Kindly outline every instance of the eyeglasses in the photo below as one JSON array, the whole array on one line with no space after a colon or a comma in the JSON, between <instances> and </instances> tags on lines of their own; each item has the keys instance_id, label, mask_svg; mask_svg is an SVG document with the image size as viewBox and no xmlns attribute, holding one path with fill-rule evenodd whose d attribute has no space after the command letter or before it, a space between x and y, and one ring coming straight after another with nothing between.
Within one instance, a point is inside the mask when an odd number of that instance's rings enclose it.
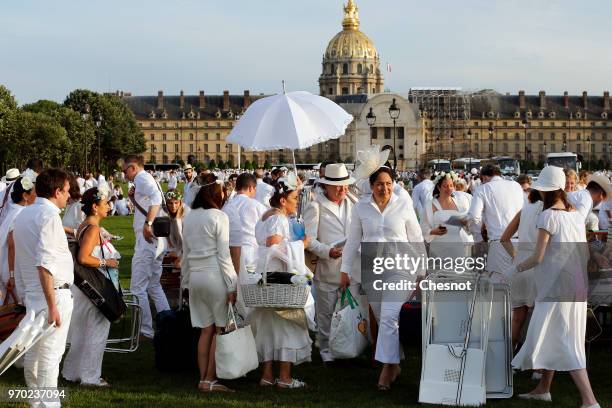
<instances>
[{"instance_id":1,"label":"eyeglasses","mask_svg":"<svg viewBox=\"0 0 612 408\"><path fill-rule=\"evenodd\" d=\"M125 173L129 170L129 169L135 167L132 165L130 165L128 166L124 168L123 168L122 172Z\"/></svg>"}]
</instances>

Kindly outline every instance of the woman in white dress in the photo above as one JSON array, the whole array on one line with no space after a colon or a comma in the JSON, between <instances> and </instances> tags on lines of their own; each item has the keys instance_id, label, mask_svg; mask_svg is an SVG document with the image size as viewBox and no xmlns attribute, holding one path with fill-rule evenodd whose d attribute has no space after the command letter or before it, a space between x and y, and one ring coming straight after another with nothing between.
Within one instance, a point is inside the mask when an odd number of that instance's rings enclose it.
<instances>
[{"instance_id":1,"label":"woman in white dress","mask_svg":"<svg viewBox=\"0 0 612 408\"><path fill-rule=\"evenodd\" d=\"M174 268L175 267L180 269L182 252L182 242L183 220L186 214L182 200L183 198L181 194L175 191L166 192L166 200L168 211L168 215L171 221L170 228L170 234L168 237L168 256L173 259Z\"/></svg>"},{"instance_id":2,"label":"woman in white dress","mask_svg":"<svg viewBox=\"0 0 612 408\"><path fill-rule=\"evenodd\" d=\"M226 199L226 193L221 182L212 173L204 177L192 204L192 209L184 219L182 247L182 286L189 289L189 302L192 327L201 329L198 345L198 363L200 374L198 389L204 392L233 392L227 387L219 383L216 376L214 337L225 328L227 323L228 308L236 302L237 275L232 264L229 249L229 219L221 209Z\"/></svg>"},{"instance_id":3,"label":"woman in white dress","mask_svg":"<svg viewBox=\"0 0 612 408\"><path fill-rule=\"evenodd\" d=\"M514 258L515 265L524 261L532 255L538 234L537 221L543 207L540 194L537 190L533 189L528 194L528 201L510 223L502 235L500 241L510 256ZM536 294L534 275L534 268L524 271L519 274L514 274L510 279L513 311L512 316L512 349L515 350L518 344L521 331L528 315L529 309L533 308ZM518 244L516 250L511 240L518 233Z\"/></svg>"},{"instance_id":4,"label":"woman in white dress","mask_svg":"<svg viewBox=\"0 0 612 408\"><path fill-rule=\"evenodd\" d=\"M588 257L584 220L579 213L572 208L567 199L564 189L566 180L562 169L550 165L543 169L533 187L542 193L543 209L537 220L538 236L533 255L518 265L515 274L535 267L536 297L534 309L524 344L513 360L511 365L522 370L543 369L541 380L534 390L527 394L520 394L519 398L551 401L550 389L555 371L569 371L571 376L579 391L582 399L582 407L599 408L591 387L586 369L585 340L587 304L586 264Z\"/></svg>"},{"instance_id":5,"label":"woman in white dress","mask_svg":"<svg viewBox=\"0 0 612 408\"><path fill-rule=\"evenodd\" d=\"M74 302L74 306L70 323L69 339L70 347L65 359L62 374L67 381L79 382L83 385L102 387L108 387L109 383L101 376L103 358L110 327L110 322L77 286L71 285ZM102 238L101 221L107 216L109 208L108 203L109 192L108 187L104 186L99 189L95 187L88 190L83 194L83 203L82 210L86 217L84 221L77 229L77 238L80 244L77 262L84 266L95 268L102 274L110 278L118 289L118 279L119 253L110 243Z\"/></svg>"},{"instance_id":6,"label":"woman in white dress","mask_svg":"<svg viewBox=\"0 0 612 408\"><path fill-rule=\"evenodd\" d=\"M23 300L22 285L16 283L15 274L15 250L13 236L14 220L24 207L33 204L36 198L36 192L34 186L34 182L29 178L19 178L14 182L7 205L5 216L0 228L0 302L4 302L5 297L10 290L15 297L14 301L19 302Z\"/></svg>"},{"instance_id":7,"label":"woman in white dress","mask_svg":"<svg viewBox=\"0 0 612 408\"><path fill-rule=\"evenodd\" d=\"M62 224L69 241L75 241L78 227L81 225L85 218L85 215L81 209L82 206L81 201L81 193L79 184L75 176L71 175L69 182L70 186L69 192L70 198L67 204L62 220Z\"/></svg>"},{"instance_id":8,"label":"woman in white dress","mask_svg":"<svg viewBox=\"0 0 612 408\"><path fill-rule=\"evenodd\" d=\"M262 375L258 385L292 389L306 387L306 383L292 377L291 371L292 366L311 361L311 340L308 332L306 314L301 310L296 314L293 309L287 314L285 309L261 308L253 308L249 317L254 332L259 360L263 365ZM271 209L263 215L261 220L257 223L255 233L259 246L259 260L258 271L265 272L288 272L288 265L275 258L271 258L267 263L269 248L276 245L287 245L291 239L291 233L289 223L289 216L296 214L298 202L298 190L296 181L289 182L288 178L280 178L275 187L275 192L270 200ZM275 361L279 362L279 376L275 377L273 367ZM305 237L297 243L303 243L301 250L309 244L309 237Z\"/></svg>"},{"instance_id":9,"label":"woman in white dress","mask_svg":"<svg viewBox=\"0 0 612 408\"><path fill-rule=\"evenodd\" d=\"M386 242L395 243L390 247L401 246L410 251L409 256L422 257L426 255L422 233L412 206L406 206L404 200L393 191L394 173L387 167L381 167L368 177L372 194L368 199L361 200L354 206L349 233L343 253L341 270L343 282L349 282L353 275L352 265L358 254L359 248L362 242ZM410 290L376 291L372 284L366 284L365 289L368 296L368 301L380 326L376 343L375 359L384 364L377 383L380 390L389 390L391 383L400 375L400 360L401 354L398 327L399 313L402 305L410 296ZM424 268L416 271L390 271L385 277L385 284L407 280L416 281L417 277L424 275ZM397 252L393 254L385 252L383 256L394 258ZM361 276L364 285L365 276Z\"/></svg>"},{"instance_id":10,"label":"woman in white dress","mask_svg":"<svg viewBox=\"0 0 612 408\"><path fill-rule=\"evenodd\" d=\"M455 194L455 182L458 178L454 172L441 172L434 181L433 199L429 201L423 211L424 216L421 225L425 241L430 243L429 257L465 257L471 254L471 245L474 241L473 237L465 227L445 224L452 217L461 217L466 215L470 207L471 201L471 194Z\"/></svg>"}]
</instances>

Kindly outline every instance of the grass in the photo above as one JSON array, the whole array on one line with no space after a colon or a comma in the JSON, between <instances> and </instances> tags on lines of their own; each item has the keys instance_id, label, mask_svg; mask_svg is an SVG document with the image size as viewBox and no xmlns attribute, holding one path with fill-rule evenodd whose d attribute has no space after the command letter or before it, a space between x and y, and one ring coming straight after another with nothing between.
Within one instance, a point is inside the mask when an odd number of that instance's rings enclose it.
<instances>
[{"instance_id":1,"label":"grass","mask_svg":"<svg viewBox=\"0 0 612 408\"><path fill-rule=\"evenodd\" d=\"M63 405L69 407L238 407L288 407L299 406L332 407L417 407L420 373L420 350L406 349L406 358L402 364L403 373L391 391L386 393L377 392L375 386L379 369L372 369L366 358L340 362L336 367L324 368L318 356L318 350L313 347L313 362L301 365L294 369L294 376L309 383L308 390L281 390L261 388L257 385L259 371L252 372L244 379L224 382L236 390L235 394L201 394L196 388L198 377L197 372L163 373L155 369L152 342L142 344L136 352L124 355L108 353L104 356L103 375L112 385L111 389L98 390L85 388L60 380L59 386L68 388L68 396ZM612 350L605 344L593 346L590 358L589 372L595 393L602 407L612 406L612 379L607 366L612 359ZM516 398L505 400L490 400L487 405L494 407L580 407L580 400L575 387L567 373L559 373L555 379L552 390L554 404L521 401ZM115 246L123 255L120 266L122 284L128 288L134 241L130 217L113 217L105 220L105 226L110 232L126 237ZM24 387L23 371L11 368L0 379L0 387ZM514 375L515 394L529 391L535 384L530 380L531 372Z\"/></svg>"}]
</instances>

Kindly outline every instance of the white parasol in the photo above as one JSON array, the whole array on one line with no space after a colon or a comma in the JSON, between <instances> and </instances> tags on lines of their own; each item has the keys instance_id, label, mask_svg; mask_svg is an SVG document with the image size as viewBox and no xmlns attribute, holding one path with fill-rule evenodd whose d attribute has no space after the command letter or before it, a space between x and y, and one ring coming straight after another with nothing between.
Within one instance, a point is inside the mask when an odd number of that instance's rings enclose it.
<instances>
[{"instance_id":1,"label":"white parasol","mask_svg":"<svg viewBox=\"0 0 612 408\"><path fill-rule=\"evenodd\" d=\"M283 80L283 93L259 99L251 105L237 123L227 138L227 142L235 143L249 150L260 151L283 149L292 149L294 167L297 171L293 149L303 149L328 140L337 138L344 134L353 117L337 104L329 99L303 91L285 93Z\"/></svg>"}]
</instances>

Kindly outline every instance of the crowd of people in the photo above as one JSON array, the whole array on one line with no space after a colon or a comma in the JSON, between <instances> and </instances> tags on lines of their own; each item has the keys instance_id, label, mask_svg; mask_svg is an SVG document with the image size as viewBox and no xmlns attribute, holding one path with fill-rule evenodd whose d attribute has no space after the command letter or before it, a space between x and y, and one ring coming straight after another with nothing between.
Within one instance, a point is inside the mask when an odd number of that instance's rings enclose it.
<instances>
[{"instance_id":1,"label":"crowd of people","mask_svg":"<svg viewBox=\"0 0 612 408\"><path fill-rule=\"evenodd\" d=\"M238 172L201 170L186 165L181 174L146 172L142 156L126 156L118 179L129 181L127 196L112 176L85 174L84 179L32 160L25 171L8 170L0 196L0 298L13 295L29 309L46 312L57 328L27 353L23 362L27 387L56 387L65 344L70 343L61 374L67 380L93 386L110 386L102 377L102 357L111 324L73 282L74 262L100 271L119 288L118 268L121 257L111 242L118 238L100 226L106 216L133 214L134 250L131 267L130 290L142 307L140 334L143 340L155 336L150 300L158 314L171 308L160 282L163 257L168 257L181 272L182 287L186 289L192 326L201 329L196 355L200 372L198 388L204 392L233 391L215 377L215 337L226 329L229 307L234 307L251 324L262 369L259 386L301 389L307 384L293 376L293 366L312 360L312 330L324 365L334 362L329 343L332 316L343 290L368 301L370 336L375 352L374 359L383 364L376 387L387 392L401 373L402 350L398 336L399 314L403 303L415 294L409 291L376 297L361 280L360 245L364 242L407 242L412 255L471 257L486 241L487 269L511 284L513 308L512 330L513 364L517 369L532 370L541 378L535 389L520 398L551 401L550 388L555 371L569 371L580 393L583 407L598 407L587 376L585 351L586 299L583 288L574 284L571 301L557 299L548 271L555 269L556 283L574 279L583 266L579 257L559 263L556 243L581 243L587 241L587 230L608 230L612 207L612 189L608 173L580 174L551 166L544 168L536 182L523 174L513 181L502 177L499 168L491 164L474 173L434 172L425 169L399 177L387 161L389 152L374 146L360 154L358 167L351 173L343 163L324 162L318 169L296 173L284 168ZM247 308L240 296L243 286L256 283L268 272L289 272L293 284L308 284L314 270L311 294L303 309ZM400 270L385 276L388 282L423 279L429 271L424 268L410 275ZM153 224L164 213L171 219L168 238L155 237ZM524 340L520 336L530 310L532 314ZM78 243L78 255L72 259L69 243ZM167 181L167 193L161 189L160 180ZM609 262L609 252L600 261Z\"/></svg>"}]
</instances>

